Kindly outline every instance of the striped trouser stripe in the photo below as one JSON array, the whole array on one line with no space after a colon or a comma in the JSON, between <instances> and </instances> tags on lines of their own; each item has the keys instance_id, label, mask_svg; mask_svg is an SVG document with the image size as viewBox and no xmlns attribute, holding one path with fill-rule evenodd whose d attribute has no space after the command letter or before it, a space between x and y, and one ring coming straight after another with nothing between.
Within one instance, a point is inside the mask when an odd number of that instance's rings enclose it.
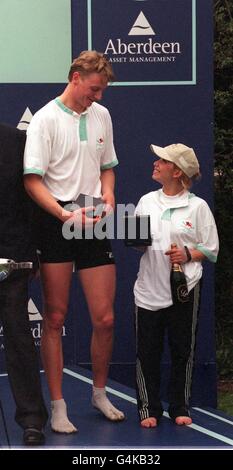
<instances>
[{"instance_id":1,"label":"striped trouser stripe","mask_svg":"<svg viewBox=\"0 0 233 470\"><path fill-rule=\"evenodd\" d=\"M149 405L148 395L147 393L145 381L142 370L140 360L137 356L136 361L136 378L137 382L138 392L141 402L141 406L139 411L140 419L142 420L149 417L148 405ZM137 339L138 323L138 309L136 305L135 310L135 319L136 333L136 337ZM138 346L136 342L136 352L138 352Z\"/></svg>"},{"instance_id":2,"label":"striped trouser stripe","mask_svg":"<svg viewBox=\"0 0 233 470\"><path fill-rule=\"evenodd\" d=\"M138 393L141 401L141 406L139 412L141 420L149 417L149 413L148 409L149 403L148 396L146 388L145 380L143 374L140 361L138 357L136 360L136 377L138 389Z\"/></svg>"},{"instance_id":3,"label":"striped trouser stripe","mask_svg":"<svg viewBox=\"0 0 233 470\"><path fill-rule=\"evenodd\" d=\"M194 358L195 346L195 337L197 322L199 306L200 294L200 283L198 283L194 288L193 314L192 317L192 328L191 347L189 359L188 359L186 367L185 388L184 393L185 391L185 403L188 407L191 392L192 376L193 362Z\"/></svg>"}]
</instances>

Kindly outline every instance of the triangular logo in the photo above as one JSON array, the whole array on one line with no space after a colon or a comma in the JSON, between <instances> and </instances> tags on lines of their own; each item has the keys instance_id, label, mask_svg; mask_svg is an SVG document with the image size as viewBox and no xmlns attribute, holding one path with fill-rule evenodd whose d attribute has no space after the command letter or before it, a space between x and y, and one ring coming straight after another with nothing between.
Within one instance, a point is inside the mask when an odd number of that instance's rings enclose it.
<instances>
[{"instance_id":1,"label":"triangular logo","mask_svg":"<svg viewBox=\"0 0 233 470\"><path fill-rule=\"evenodd\" d=\"M135 22L132 27L128 35L155 35L155 33L145 16L143 12L141 11Z\"/></svg>"},{"instance_id":2,"label":"triangular logo","mask_svg":"<svg viewBox=\"0 0 233 470\"><path fill-rule=\"evenodd\" d=\"M22 130L26 130L30 122L33 115L32 114L29 108L27 107L20 120L17 126L18 129Z\"/></svg>"},{"instance_id":3,"label":"triangular logo","mask_svg":"<svg viewBox=\"0 0 233 470\"><path fill-rule=\"evenodd\" d=\"M35 304L30 297L28 304L28 312L30 321L35 321L42 320L42 317Z\"/></svg>"}]
</instances>

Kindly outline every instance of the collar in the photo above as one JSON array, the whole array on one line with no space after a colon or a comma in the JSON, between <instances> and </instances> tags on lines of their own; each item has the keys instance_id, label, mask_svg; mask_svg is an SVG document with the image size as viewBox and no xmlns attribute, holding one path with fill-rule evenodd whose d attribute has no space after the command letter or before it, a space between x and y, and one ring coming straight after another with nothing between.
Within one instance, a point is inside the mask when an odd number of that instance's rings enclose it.
<instances>
[{"instance_id":1,"label":"collar","mask_svg":"<svg viewBox=\"0 0 233 470\"><path fill-rule=\"evenodd\" d=\"M162 212L161 219L164 220L171 220L172 212L173 214L174 210L179 208L186 207L189 205L189 200L193 197L195 197L195 195L186 190L183 192L175 196L168 196L164 194L162 189L158 189L160 190L154 192L154 196L156 204L160 209Z\"/></svg>"},{"instance_id":2,"label":"collar","mask_svg":"<svg viewBox=\"0 0 233 470\"><path fill-rule=\"evenodd\" d=\"M161 190L158 190L158 197L160 202L164 208L175 208L184 207L188 205L189 203L189 191L185 190L173 196L166 195L163 191L163 189L159 189Z\"/></svg>"},{"instance_id":3,"label":"collar","mask_svg":"<svg viewBox=\"0 0 233 470\"><path fill-rule=\"evenodd\" d=\"M59 97L56 97L54 101L59 107L61 109L65 112L71 115L80 117L81 116L87 114L88 110L88 109L81 113L80 114L73 110L69 108L61 101Z\"/></svg>"}]
</instances>

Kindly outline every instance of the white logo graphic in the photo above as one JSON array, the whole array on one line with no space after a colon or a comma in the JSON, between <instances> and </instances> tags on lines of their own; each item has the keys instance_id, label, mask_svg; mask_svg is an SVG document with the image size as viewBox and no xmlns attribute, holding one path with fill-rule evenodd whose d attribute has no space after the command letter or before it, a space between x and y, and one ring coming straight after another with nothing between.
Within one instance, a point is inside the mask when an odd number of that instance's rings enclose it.
<instances>
[{"instance_id":1,"label":"white logo graphic","mask_svg":"<svg viewBox=\"0 0 233 470\"><path fill-rule=\"evenodd\" d=\"M145 16L143 12L141 11L135 22L130 31L128 34L129 35L151 35L149 36L155 35L155 33Z\"/></svg>"},{"instance_id":2,"label":"white logo graphic","mask_svg":"<svg viewBox=\"0 0 233 470\"><path fill-rule=\"evenodd\" d=\"M27 107L20 120L17 126L18 129L22 130L26 130L31 120L33 115L32 114L29 108Z\"/></svg>"},{"instance_id":3,"label":"white logo graphic","mask_svg":"<svg viewBox=\"0 0 233 470\"><path fill-rule=\"evenodd\" d=\"M110 56L108 61L113 62L122 63L129 62L139 63L146 62L174 62L176 59L176 55L181 54L181 46L179 42L167 42L161 43L154 40L155 33L142 11L141 11L127 36L147 36L144 40L141 39L135 42L130 39L130 42L124 41L120 38L113 39L109 39L106 47L104 53Z\"/></svg>"},{"instance_id":4,"label":"white logo graphic","mask_svg":"<svg viewBox=\"0 0 233 470\"><path fill-rule=\"evenodd\" d=\"M28 312L30 321L38 321L42 320L42 317L36 306L32 300L31 298L28 303Z\"/></svg>"}]
</instances>

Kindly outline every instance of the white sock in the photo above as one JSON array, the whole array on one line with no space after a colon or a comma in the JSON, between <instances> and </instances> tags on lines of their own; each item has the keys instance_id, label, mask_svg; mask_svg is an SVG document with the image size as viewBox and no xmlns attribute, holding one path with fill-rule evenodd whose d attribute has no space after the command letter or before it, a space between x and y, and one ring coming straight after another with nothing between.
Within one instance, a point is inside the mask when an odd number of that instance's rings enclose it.
<instances>
[{"instance_id":1,"label":"white sock","mask_svg":"<svg viewBox=\"0 0 233 470\"><path fill-rule=\"evenodd\" d=\"M64 399L61 399L57 400L51 401L51 409L52 413L51 420L51 427L53 431L61 433L72 433L77 432L77 428L70 422L67 416L67 408Z\"/></svg>"},{"instance_id":2,"label":"white sock","mask_svg":"<svg viewBox=\"0 0 233 470\"><path fill-rule=\"evenodd\" d=\"M107 397L106 394L105 388L98 388L94 386L93 385L92 405L96 408L100 410L109 420L114 421L120 421L124 420L125 417L123 412L114 407Z\"/></svg>"}]
</instances>

